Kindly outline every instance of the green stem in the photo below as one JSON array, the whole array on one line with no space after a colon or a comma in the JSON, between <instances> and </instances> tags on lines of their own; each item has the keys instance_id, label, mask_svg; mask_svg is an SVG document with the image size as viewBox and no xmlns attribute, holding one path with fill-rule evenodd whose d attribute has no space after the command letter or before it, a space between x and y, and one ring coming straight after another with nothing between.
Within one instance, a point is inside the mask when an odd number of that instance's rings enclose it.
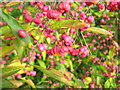
<instances>
[{"instance_id":1,"label":"green stem","mask_svg":"<svg viewBox=\"0 0 120 90\"><path fill-rule=\"evenodd\" d=\"M85 43L85 44L87 47L91 55L92 55L91 51L90 50L84 37L82 31L81 34Z\"/></svg>"}]
</instances>

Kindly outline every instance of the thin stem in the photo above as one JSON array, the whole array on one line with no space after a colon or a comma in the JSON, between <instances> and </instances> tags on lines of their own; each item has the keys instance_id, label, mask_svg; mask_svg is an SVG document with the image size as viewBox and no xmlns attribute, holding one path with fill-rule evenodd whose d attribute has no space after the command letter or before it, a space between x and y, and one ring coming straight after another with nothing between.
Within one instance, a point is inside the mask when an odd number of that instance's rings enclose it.
<instances>
[{"instance_id":1,"label":"thin stem","mask_svg":"<svg viewBox=\"0 0 120 90\"><path fill-rule=\"evenodd\" d=\"M92 55L91 51L90 50L84 37L82 31L81 34L86 45L91 55Z\"/></svg>"},{"instance_id":2,"label":"thin stem","mask_svg":"<svg viewBox=\"0 0 120 90\"><path fill-rule=\"evenodd\" d=\"M83 46L82 40L81 39L79 35L80 35L79 32L79 28L77 31L77 37L79 37L81 45Z\"/></svg>"}]
</instances>

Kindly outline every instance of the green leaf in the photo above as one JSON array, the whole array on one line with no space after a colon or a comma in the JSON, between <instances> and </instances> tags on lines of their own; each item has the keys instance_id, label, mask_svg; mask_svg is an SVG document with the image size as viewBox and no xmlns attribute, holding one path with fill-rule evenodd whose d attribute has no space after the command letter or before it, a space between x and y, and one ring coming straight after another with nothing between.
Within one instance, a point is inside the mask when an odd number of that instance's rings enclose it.
<instances>
[{"instance_id":1,"label":"green leaf","mask_svg":"<svg viewBox=\"0 0 120 90\"><path fill-rule=\"evenodd\" d=\"M72 28L79 29L83 28L87 25L89 24L85 23L81 22L83 21L77 20L60 20L62 21L57 21L53 24L49 26L50 28L54 29L67 28Z\"/></svg>"},{"instance_id":2,"label":"green leaf","mask_svg":"<svg viewBox=\"0 0 120 90\"><path fill-rule=\"evenodd\" d=\"M82 86L82 88L85 88L85 84L79 79L75 79L75 83L74 83L77 89L79 87L77 86Z\"/></svg>"},{"instance_id":3,"label":"green leaf","mask_svg":"<svg viewBox=\"0 0 120 90\"><path fill-rule=\"evenodd\" d=\"M2 47L2 51L0 53L0 57L2 55L3 58L5 55L13 50L14 50L14 45L10 45L10 46L5 45L3 46Z\"/></svg>"},{"instance_id":4,"label":"green leaf","mask_svg":"<svg viewBox=\"0 0 120 90\"><path fill-rule=\"evenodd\" d=\"M109 17L113 17L115 14L115 12L107 12L106 16L107 15Z\"/></svg>"},{"instance_id":5,"label":"green leaf","mask_svg":"<svg viewBox=\"0 0 120 90\"><path fill-rule=\"evenodd\" d=\"M16 88L16 86L15 86L10 82L7 80L2 79L2 88Z\"/></svg>"},{"instance_id":6,"label":"green leaf","mask_svg":"<svg viewBox=\"0 0 120 90\"><path fill-rule=\"evenodd\" d=\"M104 72L107 72L106 68L103 66L101 65L97 68L101 68Z\"/></svg>"},{"instance_id":7,"label":"green leaf","mask_svg":"<svg viewBox=\"0 0 120 90\"><path fill-rule=\"evenodd\" d=\"M114 56L114 52L115 48L113 46L109 51L108 56L109 54L109 59L113 58Z\"/></svg>"},{"instance_id":8,"label":"green leaf","mask_svg":"<svg viewBox=\"0 0 120 90\"><path fill-rule=\"evenodd\" d=\"M16 19L11 16L6 14L7 13L2 12L1 8L0 10L0 16L8 25L11 29L15 36L20 40L23 40L26 44L27 42L27 44L31 42L31 41L29 36L26 32L27 36L26 38L20 38L18 32L18 30L23 29L25 29L17 22L19 21L15 20Z\"/></svg>"},{"instance_id":9,"label":"green leaf","mask_svg":"<svg viewBox=\"0 0 120 90\"><path fill-rule=\"evenodd\" d=\"M19 88L22 84L23 86L23 82L16 80L9 80L9 82L10 82L15 86L17 87L15 88Z\"/></svg>"},{"instance_id":10,"label":"green leaf","mask_svg":"<svg viewBox=\"0 0 120 90\"><path fill-rule=\"evenodd\" d=\"M29 85L33 88L37 88L36 87L32 80L30 79L20 78L23 80Z\"/></svg>"},{"instance_id":11,"label":"green leaf","mask_svg":"<svg viewBox=\"0 0 120 90\"><path fill-rule=\"evenodd\" d=\"M42 33L38 30L32 30L30 32L32 36L35 36L33 37L37 40L39 40L40 37ZM33 28L35 29L35 27Z\"/></svg>"},{"instance_id":12,"label":"green leaf","mask_svg":"<svg viewBox=\"0 0 120 90\"><path fill-rule=\"evenodd\" d=\"M102 78L98 76L97 77L96 81L97 85L101 85L102 81Z\"/></svg>"},{"instance_id":13,"label":"green leaf","mask_svg":"<svg viewBox=\"0 0 120 90\"><path fill-rule=\"evenodd\" d=\"M70 6L70 7L75 8L78 6L74 3L71 5Z\"/></svg>"},{"instance_id":14,"label":"green leaf","mask_svg":"<svg viewBox=\"0 0 120 90\"><path fill-rule=\"evenodd\" d=\"M0 35L4 35L3 34L12 32L8 26L2 26L0 29Z\"/></svg>"},{"instance_id":15,"label":"green leaf","mask_svg":"<svg viewBox=\"0 0 120 90\"><path fill-rule=\"evenodd\" d=\"M44 61L43 61L39 59L37 60L40 66L46 69L46 65L45 65Z\"/></svg>"},{"instance_id":16,"label":"green leaf","mask_svg":"<svg viewBox=\"0 0 120 90\"><path fill-rule=\"evenodd\" d=\"M111 77L110 80L110 81L112 88L116 88L116 80Z\"/></svg>"},{"instance_id":17,"label":"green leaf","mask_svg":"<svg viewBox=\"0 0 120 90\"><path fill-rule=\"evenodd\" d=\"M4 39L7 38L15 37L13 36L15 35L11 32L6 33L4 35Z\"/></svg>"},{"instance_id":18,"label":"green leaf","mask_svg":"<svg viewBox=\"0 0 120 90\"><path fill-rule=\"evenodd\" d=\"M89 31L90 31L95 33L108 35L113 35L111 33L104 29L95 27L91 27L86 30Z\"/></svg>"},{"instance_id":19,"label":"green leaf","mask_svg":"<svg viewBox=\"0 0 120 90\"><path fill-rule=\"evenodd\" d=\"M59 76L63 78L65 78L63 74L57 70L53 69L50 70L50 71Z\"/></svg>"},{"instance_id":20,"label":"green leaf","mask_svg":"<svg viewBox=\"0 0 120 90\"><path fill-rule=\"evenodd\" d=\"M61 77L57 74L50 70L46 70L46 69L40 66L34 65L35 69L36 68L47 75L48 76L53 78L66 84L67 85L73 86L72 85L66 78Z\"/></svg>"},{"instance_id":21,"label":"green leaf","mask_svg":"<svg viewBox=\"0 0 120 90\"><path fill-rule=\"evenodd\" d=\"M24 67L21 66L17 67L19 66L14 66L12 67L6 67L2 68L2 72L0 72L0 76L1 75L3 79L8 77L16 73L21 69Z\"/></svg>"},{"instance_id":22,"label":"green leaf","mask_svg":"<svg viewBox=\"0 0 120 90\"><path fill-rule=\"evenodd\" d=\"M20 3L21 2L11 2L5 5L6 7L10 7Z\"/></svg>"},{"instance_id":23,"label":"green leaf","mask_svg":"<svg viewBox=\"0 0 120 90\"><path fill-rule=\"evenodd\" d=\"M20 42L22 41L16 40L15 39L14 46L14 47L20 60L22 59L23 55L23 54L25 47L24 43Z\"/></svg>"},{"instance_id":24,"label":"green leaf","mask_svg":"<svg viewBox=\"0 0 120 90\"><path fill-rule=\"evenodd\" d=\"M105 82L104 87L105 88L109 88L110 86L110 80L109 79Z\"/></svg>"},{"instance_id":25,"label":"green leaf","mask_svg":"<svg viewBox=\"0 0 120 90\"><path fill-rule=\"evenodd\" d=\"M43 60L47 59L46 58L46 51L45 49L42 53Z\"/></svg>"},{"instance_id":26,"label":"green leaf","mask_svg":"<svg viewBox=\"0 0 120 90\"><path fill-rule=\"evenodd\" d=\"M71 60L67 60L68 63L70 67L70 69L73 69L73 65Z\"/></svg>"},{"instance_id":27,"label":"green leaf","mask_svg":"<svg viewBox=\"0 0 120 90\"><path fill-rule=\"evenodd\" d=\"M117 42L113 40L113 42L120 50L120 47Z\"/></svg>"}]
</instances>

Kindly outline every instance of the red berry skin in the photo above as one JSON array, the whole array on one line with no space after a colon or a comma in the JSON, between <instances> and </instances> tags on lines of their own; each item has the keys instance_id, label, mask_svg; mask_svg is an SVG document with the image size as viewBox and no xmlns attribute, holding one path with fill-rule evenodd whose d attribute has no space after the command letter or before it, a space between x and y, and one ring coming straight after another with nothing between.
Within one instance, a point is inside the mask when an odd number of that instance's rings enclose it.
<instances>
[{"instance_id":1,"label":"red berry skin","mask_svg":"<svg viewBox=\"0 0 120 90\"><path fill-rule=\"evenodd\" d=\"M18 29L19 36L22 38L26 38L26 34L25 30L21 29L19 31Z\"/></svg>"},{"instance_id":2,"label":"red berry skin","mask_svg":"<svg viewBox=\"0 0 120 90\"><path fill-rule=\"evenodd\" d=\"M42 20L40 18L37 18L33 19L34 23L38 24L37 25L41 23Z\"/></svg>"},{"instance_id":3,"label":"red berry skin","mask_svg":"<svg viewBox=\"0 0 120 90\"><path fill-rule=\"evenodd\" d=\"M70 5L69 4L65 2L62 2L58 4L58 10L64 10L62 11L66 10L64 11L70 11Z\"/></svg>"},{"instance_id":4,"label":"red berry skin","mask_svg":"<svg viewBox=\"0 0 120 90\"><path fill-rule=\"evenodd\" d=\"M51 19L55 19L59 18L60 13L56 10L49 10L47 13L47 17Z\"/></svg>"},{"instance_id":5,"label":"red berry skin","mask_svg":"<svg viewBox=\"0 0 120 90\"><path fill-rule=\"evenodd\" d=\"M99 10L101 10L105 7L104 3L100 3L98 4Z\"/></svg>"},{"instance_id":6,"label":"red berry skin","mask_svg":"<svg viewBox=\"0 0 120 90\"><path fill-rule=\"evenodd\" d=\"M120 2L119 3L118 1L117 6L120 11Z\"/></svg>"}]
</instances>

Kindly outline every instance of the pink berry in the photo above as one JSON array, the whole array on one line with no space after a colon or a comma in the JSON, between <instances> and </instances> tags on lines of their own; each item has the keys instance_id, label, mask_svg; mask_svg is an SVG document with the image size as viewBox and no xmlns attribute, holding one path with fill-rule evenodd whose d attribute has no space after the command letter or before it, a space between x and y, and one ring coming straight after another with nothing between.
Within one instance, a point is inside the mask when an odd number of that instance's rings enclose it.
<instances>
[{"instance_id":1,"label":"pink berry","mask_svg":"<svg viewBox=\"0 0 120 90\"><path fill-rule=\"evenodd\" d=\"M32 18L29 14L26 14L25 17L25 21L29 23L32 22L33 19Z\"/></svg>"},{"instance_id":2,"label":"pink berry","mask_svg":"<svg viewBox=\"0 0 120 90\"><path fill-rule=\"evenodd\" d=\"M30 75L35 76L36 76L36 71L30 71Z\"/></svg>"},{"instance_id":3,"label":"pink berry","mask_svg":"<svg viewBox=\"0 0 120 90\"><path fill-rule=\"evenodd\" d=\"M117 4L119 11L120 9L120 2L118 2Z\"/></svg>"},{"instance_id":4,"label":"pink berry","mask_svg":"<svg viewBox=\"0 0 120 90\"><path fill-rule=\"evenodd\" d=\"M20 29L19 31L18 29L19 36L22 38L26 38L26 31L22 29Z\"/></svg>"},{"instance_id":5,"label":"pink berry","mask_svg":"<svg viewBox=\"0 0 120 90\"><path fill-rule=\"evenodd\" d=\"M40 52L44 52L42 51L47 50L48 46L44 43L42 43L38 45L38 49Z\"/></svg>"},{"instance_id":6,"label":"pink berry","mask_svg":"<svg viewBox=\"0 0 120 90\"><path fill-rule=\"evenodd\" d=\"M111 2L107 5L107 9L111 11L115 11L116 10L118 6L117 7L117 2Z\"/></svg>"},{"instance_id":7,"label":"pink berry","mask_svg":"<svg viewBox=\"0 0 120 90\"><path fill-rule=\"evenodd\" d=\"M11 12L12 12L13 8L8 8L8 11Z\"/></svg>"},{"instance_id":8,"label":"pink berry","mask_svg":"<svg viewBox=\"0 0 120 90\"><path fill-rule=\"evenodd\" d=\"M37 25L41 23L42 20L39 18L35 18L33 19L34 23L38 24Z\"/></svg>"},{"instance_id":9,"label":"pink berry","mask_svg":"<svg viewBox=\"0 0 120 90\"><path fill-rule=\"evenodd\" d=\"M21 74L17 74L16 76L18 79L22 78L22 75Z\"/></svg>"},{"instance_id":10,"label":"pink berry","mask_svg":"<svg viewBox=\"0 0 120 90\"><path fill-rule=\"evenodd\" d=\"M51 19L55 19L59 18L60 13L56 10L49 10L47 13L47 17Z\"/></svg>"},{"instance_id":11,"label":"pink berry","mask_svg":"<svg viewBox=\"0 0 120 90\"><path fill-rule=\"evenodd\" d=\"M62 11L66 10L64 11L70 11L70 5L69 4L65 2L62 2L58 4L58 10L64 10Z\"/></svg>"},{"instance_id":12,"label":"pink berry","mask_svg":"<svg viewBox=\"0 0 120 90\"><path fill-rule=\"evenodd\" d=\"M43 6L42 10L45 12L47 12L49 9L49 7L47 6Z\"/></svg>"},{"instance_id":13,"label":"pink berry","mask_svg":"<svg viewBox=\"0 0 120 90\"><path fill-rule=\"evenodd\" d=\"M98 3L99 10L103 9L105 7L104 3L100 3L99 5Z\"/></svg>"},{"instance_id":14,"label":"pink berry","mask_svg":"<svg viewBox=\"0 0 120 90\"><path fill-rule=\"evenodd\" d=\"M86 18L86 22L91 23L94 21L94 16L89 16Z\"/></svg>"},{"instance_id":15,"label":"pink berry","mask_svg":"<svg viewBox=\"0 0 120 90\"><path fill-rule=\"evenodd\" d=\"M21 8L22 10L22 5L18 6L19 11Z\"/></svg>"}]
</instances>

